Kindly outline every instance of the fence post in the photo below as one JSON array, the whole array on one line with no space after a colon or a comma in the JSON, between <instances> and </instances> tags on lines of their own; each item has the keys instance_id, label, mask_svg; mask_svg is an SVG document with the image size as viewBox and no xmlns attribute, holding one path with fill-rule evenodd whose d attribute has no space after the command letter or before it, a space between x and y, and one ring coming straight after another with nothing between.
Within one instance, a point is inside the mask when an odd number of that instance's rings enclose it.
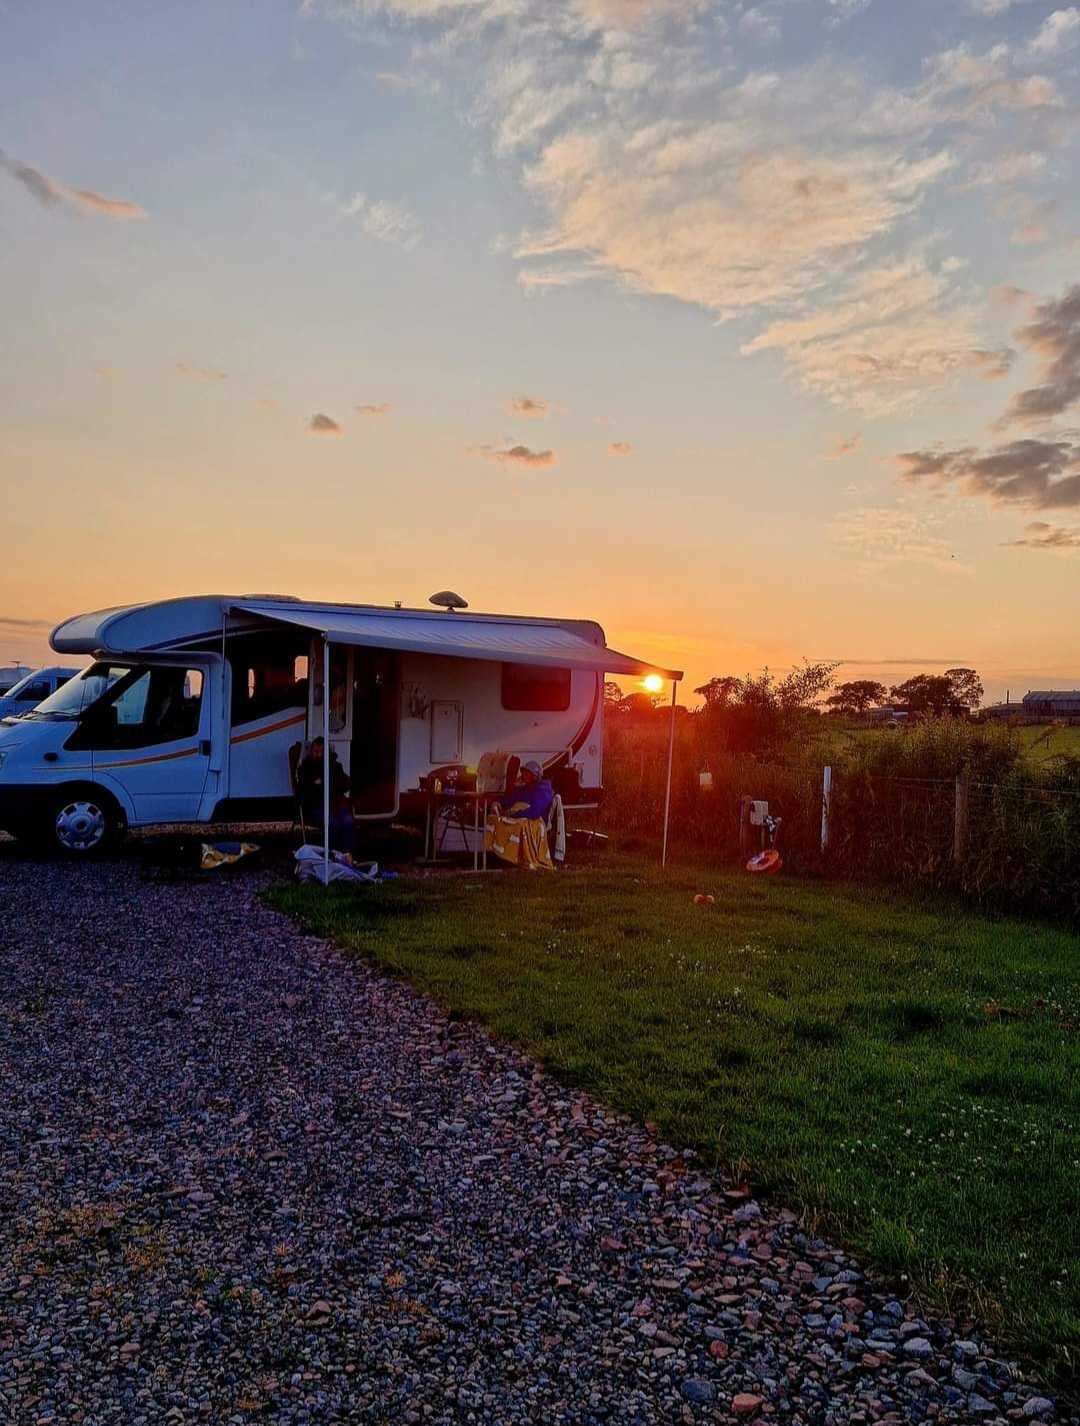
<instances>
[{"instance_id":1,"label":"fence post","mask_svg":"<svg viewBox=\"0 0 1080 1426\"><path fill-rule=\"evenodd\" d=\"M750 828L750 818L752 799L747 795L743 795L740 799L739 832L739 849L741 858L745 858L749 850Z\"/></svg>"},{"instance_id":2,"label":"fence post","mask_svg":"<svg viewBox=\"0 0 1080 1426\"><path fill-rule=\"evenodd\" d=\"M821 830L821 852L827 851L830 837L830 824L832 773L832 766L825 766L823 772Z\"/></svg>"},{"instance_id":3,"label":"fence post","mask_svg":"<svg viewBox=\"0 0 1080 1426\"><path fill-rule=\"evenodd\" d=\"M963 862L967 848L969 812L969 777L966 773L957 776L955 786L954 834L953 841L953 862L958 865Z\"/></svg>"}]
</instances>

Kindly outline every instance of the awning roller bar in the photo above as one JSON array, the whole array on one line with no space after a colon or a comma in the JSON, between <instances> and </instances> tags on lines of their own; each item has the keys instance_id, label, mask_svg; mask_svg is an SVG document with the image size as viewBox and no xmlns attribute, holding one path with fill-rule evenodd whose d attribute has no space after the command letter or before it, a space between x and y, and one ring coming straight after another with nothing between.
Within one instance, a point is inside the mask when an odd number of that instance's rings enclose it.
<instances>
[{"instance_id":1,"label":"awning roller bar","mask_svg":"<svg viewBox=\"0 0 1080 1426\"><path fill-rule=\"evenodd\" d=\"M585 670L637 677L656 673L666 679L681 680L682 671L668 670L592 642L560 625L470 618L459 613L403 618L390 615L286 608L255 603L237 603L234 609L276 622L304 628L333 643L443 656Z\"/></svg>"}]
</instances>

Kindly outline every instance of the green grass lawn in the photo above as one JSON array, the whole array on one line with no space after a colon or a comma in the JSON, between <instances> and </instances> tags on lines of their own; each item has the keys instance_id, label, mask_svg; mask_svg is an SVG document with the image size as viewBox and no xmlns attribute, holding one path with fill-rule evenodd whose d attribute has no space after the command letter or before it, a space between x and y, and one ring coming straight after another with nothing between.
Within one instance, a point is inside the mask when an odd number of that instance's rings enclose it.
<instances>
[{"instance_id":1,"label":"green grass lawn","mask_svg":"<svg viewBox=\"0 0 1080 1426\"><path fill-rule=\"evenodd\" d=\"M411 979L459 1014L480 1019L601 1099L659 1125L663 1134L748 1179L757 1192L821 1213L830 1230L938 1303L972 1308L1015 1343L1069 1375L1080 1354L1080 945L1067 931L1013 921L991 921L953 906L920 903L861 888L679 868L662 878L641 862L613 855L600 869L545 876L517 874L404 880L375 889L282 888L273 900L304 923ZM705 910L692 904L695 890L713 891L717 904Z\"/></svg>"},{"instance_id":2,"label":"green grass lawn","mask_svg":"<svg viewBox=\"0 0 1080 1426\"><path fill-rule=\"evenodd\" d=\"M1080 757L1080 726L1053 727L1045 725L1019 728L1018 733L1029 759L1036 767L1058 756Z\"/></svg>"}]
</instances>

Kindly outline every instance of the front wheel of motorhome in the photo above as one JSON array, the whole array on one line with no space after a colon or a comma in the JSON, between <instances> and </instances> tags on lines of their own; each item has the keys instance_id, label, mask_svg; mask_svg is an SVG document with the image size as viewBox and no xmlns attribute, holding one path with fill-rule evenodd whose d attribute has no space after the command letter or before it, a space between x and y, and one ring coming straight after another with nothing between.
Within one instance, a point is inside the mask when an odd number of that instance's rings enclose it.
<instances>
[{"instance_id":1,"label":"front wheel of motorhome","mask_svg":"<svg viewBox=\"0 0 1080 1426\"><path fill-rule=\"evenodd\" d=\"M121 830L121 819L112 804L93 789L79 789L55 799L46 815L42 829L51 847L65 856L81 858L91 856L103 850L116 840Z\"/></svg>"}]
</instances>

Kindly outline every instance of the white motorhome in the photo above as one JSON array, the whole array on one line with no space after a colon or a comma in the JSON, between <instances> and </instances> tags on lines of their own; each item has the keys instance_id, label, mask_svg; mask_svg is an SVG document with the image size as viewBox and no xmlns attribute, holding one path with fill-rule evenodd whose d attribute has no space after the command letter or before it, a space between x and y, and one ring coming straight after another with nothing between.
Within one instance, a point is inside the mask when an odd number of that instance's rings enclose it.
<instances>
[{"instance_id":1,"label":"white motorhome","mask_svg":"<svg viewBox=\"0 0 1080 1426\"><path fill-rule=\"evenodd\" d=\"M70 855L93 852L129 826L279 819L293 815L290 749L328 728L332 746L349 776L356 817L385 820L409 814L422 801L421 778L446 765L475 765L484 752L502 750L542 761L570 804L595 805L602 794L603 674L682 676L609 649L599 624L585 621L304 602L285 597L197 596L109 609L71 618L54 629L50 644L61 655L92 655L95 662L27 715L0 723L0 827L18 836L44 837ZM323 667L329 665L329 703L324 709Z\"/></svg>"}]
</instances>

